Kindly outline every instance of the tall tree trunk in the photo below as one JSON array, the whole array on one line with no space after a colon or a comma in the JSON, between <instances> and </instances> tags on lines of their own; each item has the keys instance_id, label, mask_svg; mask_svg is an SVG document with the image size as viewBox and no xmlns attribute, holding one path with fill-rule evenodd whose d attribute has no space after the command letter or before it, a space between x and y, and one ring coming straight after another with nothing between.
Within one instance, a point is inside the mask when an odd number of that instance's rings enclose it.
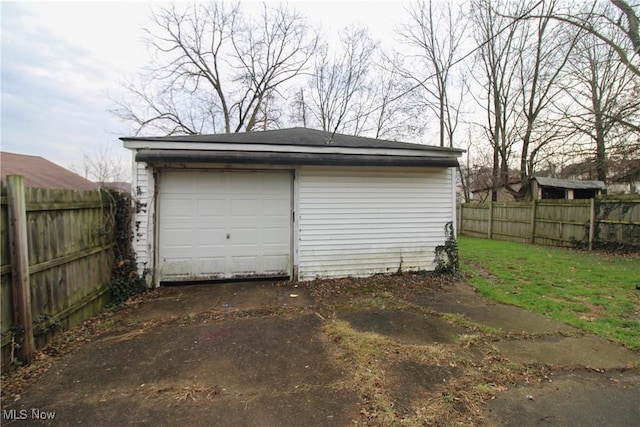
<instances>
[{"instance_id":1,"label":"tall tree trunk","mask_svg":"<svg viewBox=\"0 0 640 427\"><path fill-rule=\"evenodd\" d=\"M596 143L596 165L597 179L600 181L607 182L607 172L608 172L606 155L605 136L604 126L602 122L602 114L598 113L596 115L595 131Z\"/></svg>"}]
</instances>

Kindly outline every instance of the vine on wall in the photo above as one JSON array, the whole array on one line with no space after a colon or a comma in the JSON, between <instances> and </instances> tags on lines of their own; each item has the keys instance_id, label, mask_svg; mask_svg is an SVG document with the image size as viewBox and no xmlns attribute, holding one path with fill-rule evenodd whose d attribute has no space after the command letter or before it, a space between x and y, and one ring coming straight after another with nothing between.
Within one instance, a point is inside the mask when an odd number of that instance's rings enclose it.
<instances>
[{"instance_id":1,"label":"vine on wall","mask_svg":"<svg viewBox=\"0 0 640 427\"><path fill-rule=\"evenodd\" d=\"M113 269L110 282L111 302L112 306L121 306L130 298L143 292L146 290L145 280L144 275L139 274L136 262L136 256L133 246L133 220L137 207L134 203L132 197L127 193L112 190L108 190L114 202L114 209L115 257Z\"/></svg>"},{"instance_id":2,"label":"vine on wall","mask_svg":"<svg viewBox=\"0 0 640 427\"><path fill-rule=\"evenodd\" d=\"M459 269L459 259L458 248L453 226L453 222L449 221L444 228L446 239L444 245L440 245L435 248L436 260L435 258L436 264L435 272L439 274L456 274Z\"/></svg>"}]
</instances>

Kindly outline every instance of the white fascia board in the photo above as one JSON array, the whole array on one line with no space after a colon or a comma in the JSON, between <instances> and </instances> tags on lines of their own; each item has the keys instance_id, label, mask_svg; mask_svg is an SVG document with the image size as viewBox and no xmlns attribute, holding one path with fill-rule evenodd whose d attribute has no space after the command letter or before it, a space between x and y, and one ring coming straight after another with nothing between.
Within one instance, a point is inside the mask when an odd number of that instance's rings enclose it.
<instances>
[{"instance_id":1,"label":"white fascia board","mask_svg":"<svg viewBox=\"0 0 640 427\"><path fill-rule=\"evenodd\" d=\"M287 145L251 144L217 143L179 143L168 141L139 141L124 141L124 147L132 150L141 149L164 149L225 151L268 152L297 153L319 153L340 154L406 156L417 156L432 157L455 158L460 157L461 154L454 151L399 149L379 148L366 148L340 147L327 145L326 147Z\"/></svg>"}]
</instances>

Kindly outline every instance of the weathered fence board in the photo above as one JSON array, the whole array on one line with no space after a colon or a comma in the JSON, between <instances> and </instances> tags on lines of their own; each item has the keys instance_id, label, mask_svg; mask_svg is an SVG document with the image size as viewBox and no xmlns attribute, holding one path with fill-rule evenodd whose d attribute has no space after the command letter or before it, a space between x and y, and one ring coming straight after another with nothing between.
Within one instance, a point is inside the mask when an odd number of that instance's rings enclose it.
<instances>
[{"instance_id":1,"label":"weathered fence board","mask_svg":"<svg viewBox=\"0 0 640 427\"><path fill-rule=\"evenodd\" d=\"M114 260L114 221L111 200L108 193L33 189L25 189L30 292L30 299L36 347L42 347L51 337L52 326L57 325L69 327L97 313L109 300L108 288ZM0 201L0 281L2 349L3 369L11 360L13 311L11 278L12 272L9 245L8 198L3 196Z\"/></svg>"},{"instance_id":2,"label":"weathered fence board","mask_svg":"<svg viewBox=\"0 0 640 427\"><path fill-rule=\"evenodd\" d=\"M459 205L459 233L463 235L533 243L542 245L591 248L618 247L640 250L640 200L625 199L621 200L597 199L593 200L540 200L532 202L497 203L493 202L483 204L471 203Z\"/></svg>"},{"instance_id":3,"label":"weathered fence board","mask_svg":"<svg viewBox=\"0 0 640 427\"><path fill-rule=\"evenodd\" d=\"M33 324L29 268L26 206L23 176L7 176L7 187L10 253L12 278L11 284L12 290L12 319L14 324L22 326L22 341L19 347L19 354L22 361L26 363L30 362L35 351L35 343L33 333Z\"/></svg>"},{"instance_id":4,"label":"weathered fence board","mask_svg":"<svg viewBox=\"0 0 640 427\"><path fill-rule=\"evenodd\" d=\"M464 234L475 237L488 237L489 231L489 208L490 204L480 204L470 203L470 204L462 204L459 210L461 218L459 228L461 233L464 229Z\"/></svg>"}]
</instances>

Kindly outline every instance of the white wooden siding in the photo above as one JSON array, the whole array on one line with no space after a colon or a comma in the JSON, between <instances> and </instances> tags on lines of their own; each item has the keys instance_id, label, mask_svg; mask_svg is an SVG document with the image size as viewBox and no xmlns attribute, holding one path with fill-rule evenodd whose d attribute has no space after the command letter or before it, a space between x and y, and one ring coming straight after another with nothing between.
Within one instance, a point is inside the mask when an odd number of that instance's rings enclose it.
<instances>
[{"instance_id":1,"label":"white wooden siding","mask_svg":"<svg viewBox=\"0 0 640 427\"><path fill-rule=\"evenodd\" d=\"M134 238L133 245L136 252L138 269L141 275L146 269L153 270L154 236L154 228L153 224L154 212L154 182L153 173L150 167L145 163L139 163L134 161L134 167L132 184L132 190L134 198L139 205L141 207L135 215L134 224ZM150 274L146 279L151 280L152 276Z\"/></svg>"},{"instance_id":2,"label":"white wooden siding","mask_svg":"<svg viewBox=\"0 0 640 427\"><path fill-rule=\"evenodd\" d=\"M451 195L451 174L447 168L411 169L367 168L301 167L299 174L299 203L297 217L299 221L298 240L298 260L299 280L305 280L321 277L367 276L372 274L414 270L433 270L436 246L445 241L444 226L454 218Z\"/></svg>"}]
</instances>

